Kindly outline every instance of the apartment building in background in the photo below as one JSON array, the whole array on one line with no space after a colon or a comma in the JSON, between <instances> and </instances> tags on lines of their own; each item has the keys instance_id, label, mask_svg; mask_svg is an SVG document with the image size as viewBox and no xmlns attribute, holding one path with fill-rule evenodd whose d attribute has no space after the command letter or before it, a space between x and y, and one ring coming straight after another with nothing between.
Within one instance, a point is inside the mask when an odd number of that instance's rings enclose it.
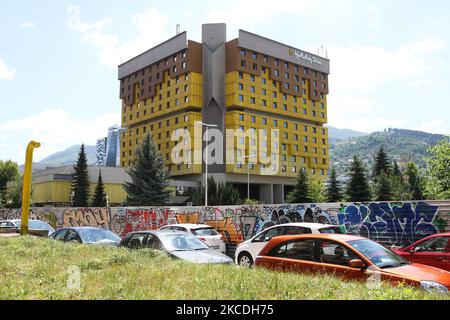
<instances>
[{"instance_id":1,"label":"apartment building in background","mask_svg":"<svg viewBox=\"0 0 450 320\"><path fill-rule=\"evenodd\" d=\"M208 173L218 181L228 181L237 185L244 198L246 194L248 171L251 179L251 197L259 199L264 203L283 203L288 192L292 189L300 170L306 170L312 179L326 179L329 165L327 119L328 76L330 72L330 63L327 59L240 29L238 38L226 42L226 24L204 24L202 28L202 43L188 40L186 31L120 65L118 71L122 104L122 125L123 131L120 135L120 164L125 167L130 165L134 157L134 150L146 134L150 133L174 180L204 183L205 161L195 164L193 151L186 153L193 163L176 164L172 162L171 153L177 142L171 140L174 129L187 129L191 137L190 145L205 148L205 142L195 134L195 123L200 122L216 125L218 130L223 134L222 149L214 155L224 160L208 165ZM239 132L249 132L257 135L231 137L234 146L227 148L226 128ZM267 159L276 159L275 174L266 175ZM231 153L236 160L232 163L226 163Z\"/></svg>"}]
</instances>

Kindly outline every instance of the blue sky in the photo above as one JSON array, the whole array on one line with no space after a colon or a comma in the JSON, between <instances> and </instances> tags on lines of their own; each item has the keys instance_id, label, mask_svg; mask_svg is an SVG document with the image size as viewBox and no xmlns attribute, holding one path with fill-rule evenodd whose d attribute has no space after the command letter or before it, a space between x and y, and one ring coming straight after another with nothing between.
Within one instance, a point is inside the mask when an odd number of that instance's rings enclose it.
<instances>
[{"instance_id":1,"label":"blue sky","mask_svg":"<svg viewBox=\"0 0 450 320\"><path fill-rule=\"evenodd\" d=\"M373 0L307 0L151 1L99 0L83 1L17 0L3 3L0 17L0 159L12 159L22 164L27 142L31 139L41 140L43 146L35 152L35 160L39 160L52 153L78 143L94 144L96 139L106 135L107 127L120 122L120 102L118 96L117 65L174 35L177 22L191 40L201 41L201 23L226 22L229 39L236 38L239 28L259 34L314 53L323 45L331 60L330 93L328 100L329 124L338 127L370 132L390 127L413 129L446 134L450 133L450 105L448 96L450 91L450 0L420 0L377 1Z\"/></svg>"}]
</instances>

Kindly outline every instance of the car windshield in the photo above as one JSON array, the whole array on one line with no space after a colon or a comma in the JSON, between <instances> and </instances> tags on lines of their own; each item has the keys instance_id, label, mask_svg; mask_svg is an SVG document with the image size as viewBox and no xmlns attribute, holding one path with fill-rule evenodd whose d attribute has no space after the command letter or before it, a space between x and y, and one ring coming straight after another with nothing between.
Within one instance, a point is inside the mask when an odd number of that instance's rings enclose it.
<instances>
[{"instance_id":1,"label":"car windshield","mask_svg":"<svg viewBox=\"0 0 450 320\"><path fill-rule=\"evenodd\" d=\"M108 242L112 242L119 243L121 239L121 238L109 230L97 229L78 229L77 231L80 236L83 243L89 243Z\"/></svg>"},{"instance_id":2,"label":"car windshield","mask_svg":"<svg viewBox=\"0 0 450 320\"><path fill-rule=\"evenodd\" d=\"M49 234L55 231L50 225L45 222L38 220L29 220L28 224L28 228L31 230L48 230L49 232ZM19 221L15 223L17 226L17 228L20 228L21 224L21 221Z\"/></svg>"},{"instance_id":3,"label":"car windshield","mask_svg":"<svg viewBox=\"0 0 450 320\"><path fill-rule=\"evenodd\" d=\"M329 228L324 228L319 230L320 233L325 234L340 234L341 232L339 227L327 227Z\"/></svg>"},{"instance_id":4,"label":"car windshield","mask_svg":"<svg viewBox=\"0 0 450 320\"><path fill-rule=\"evenodd\" d=\"M199 229L192 229L192 233L197 236L213 236L218 235L218 233L215 229L211 228L201 228Z\"/></svg>"},{"instance_id":5,"label":"car windshield","mask_svg":"<svg viewBox=\"0 0 450 320\"><path fill-rule=\"evenodd\" d=\"M348 242L349 244L363 255L379 268L393 268L401 266L410 264L409 262L400 256L390 250L375 242L370 240L357 240Z\"/></svg>"},{"instance_id":6,"label":"car windshield","mask_svg":"<svg viewBox=\"0 0 450 320\"><path fill-rule=\"evenodd\" d=\"M160 239L164 247L169 251L181 251L202 250L206 250L210 248L203 242L194 236L187 234L167 234L162 236L161 234Z\"/></svg>"}]
</instances>

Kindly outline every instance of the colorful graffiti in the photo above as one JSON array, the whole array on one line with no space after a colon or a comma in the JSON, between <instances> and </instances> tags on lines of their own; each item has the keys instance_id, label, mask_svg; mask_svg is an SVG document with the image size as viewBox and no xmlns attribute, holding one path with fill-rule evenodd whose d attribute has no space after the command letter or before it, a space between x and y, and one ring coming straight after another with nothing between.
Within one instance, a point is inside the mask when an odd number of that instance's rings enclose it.
<instances>
[{"instance_id":1,"label":"colorful graffiti","mask_svg":"<svg viewBox=\"0 0 450 320\"><path fill-rule=\"evenodd\" d=\"M344 232L361 235L387 245L404 246L428 235L437 233L449 229L450 215L450 202L421 202L349 204L317 204L246 206L213 207L129 208L124 207L114 208L30 208L30 218L46 221L55 228L74 226L91 226L109 229L121 236L133 231L148 230L154 230L165 225L179 223L198 223L207 224L217 229L224 237L229 244L237 244L272 226L294 222L312 222L339 225ZM0 219L20 219L20 209L0 209Z\"/></svg>"},{"instance_id":2,"label":"colorful graffiti","mask_svg":"<svg viewBox=\"0 0 450 320\"><path fill-rule=\"evenodd\" d=\"M434 224L439 210L439 206L428 204L424 202L416 203L375 203L356 205L350 205L342 208L338 215L339 225L343 226L347 233L357 234L388 245L403 246L413 243L422 238L439 232L438 228Z\"/></svg>"}]
</instances>

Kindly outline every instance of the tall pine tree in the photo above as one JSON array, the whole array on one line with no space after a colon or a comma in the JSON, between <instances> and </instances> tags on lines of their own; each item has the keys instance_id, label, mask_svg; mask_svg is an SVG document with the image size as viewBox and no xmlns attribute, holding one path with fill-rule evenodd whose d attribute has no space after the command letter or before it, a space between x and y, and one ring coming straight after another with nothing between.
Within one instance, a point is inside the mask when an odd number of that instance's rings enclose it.
<instances>
[{"instance_id":1,"label":"tall pine tree","mask_svg":"<svg viewBox=\"0 0 450 320\"><path fill-rule=\"evenodd\" d=\"M98 179L93 198L92 205L94 207L105 207L107 206L107 202L106 195L102 178L101 170L100 169Z\"/></svg>"},{"instance_id":2,"label":"tall pine tree","mask_svg":"<svg viewBox=\"0 0 450 320\"><path fill-rule=\"evenodd\" d=\"M74 208L75 207L87 207L90 191L90 183L89 179L88 170L87 159L85 151L84 144L82 144L78 157L77 163L74 167L74 172L72 176L72 180L71 189L72 195L71 195Z\"/></svg>"},{"instance_id":3,"label":"tall pine tree","mask_svg":"<svg viewBox=\"0 0 450 320\"><path fill-rule=\"evenodd\" d=\"M371 200L371 194L364 167L362 163L358 157L354 155L353 161L349 173L349 179L346 192L349 201L354 202L363 202Z\"/></svg>"},{"instance_id":4,"label":"tall pine tree","mask_svg":"<svg viewBox=\"0 0 450 320\"><path fill-rule=\"evenodd\" d=\"M424 198L423 189L423 185L422 180L419 173L419 169L417 167L415 163L411 162L407 165L406 173L408 184L408 190L410 194L410 199L413 200L423 200Z\"/></svg>"},{"instance_id":5,"label":"tall pine tree","mask_svg":"<svg viewBox=\"0 0 450 320\"><path fill-rule=\"evenodd\" d=\"M382 172L378 178L378 179L375 185L375 191L376 201L391 201L393 196L393 190L391 179L385 172Z\"/></svg>"},{"instance_id":6,"label":"tall pine tree","mask_svg":"<svg viewBox=\"0 0 450 320\"><path fill-rule=\"evenodd\" d=\"M166 205L170 199L170 191L168 189L170 178L167 168L165 167L163 159L156 149L150 133L145 137L141 145L136 148L136 159L127 171L131 178L131 182L124 183L124 187L127 193L127 204L133 206L149 206Z\"/></svg>"},{"instance_id":7,"label":"tall pine tree","mask_svg":"<svg viewBox=\"0 0 450 320\"><path fill-rule=\"evenodd\" d=\"M291 203L309 203L313 202L310 196L309 183L308 175L304 169L300 170L294 190L288 197L288 201Z\"/></svg>"},{"instance_id":8,"label":"tall pine tree","mask_svg":"<svg viewBox=\"0 0 450 320\"><path fill-rule=\"evenodd\" d=\"M386 153L383 146L381 146L379 150L375 156L375 161L373 170L373 174L372 176L375 182L378 178L379 178L382 173L390 174L391 170L390 162Z\"/></svg>"},{"instance_id":9,"label":"tall pine tree","mask_svg":"<svg viewBox=\"0 0 450 320\"><path fill-rule=\"evenodd\" d=\"M340 182L337 179L337 175L336 171L334 167L332 167L331 170L327 188L327 201L331 203L337 202L341 201L343 197L342 195Z\"/></svg>"}]
</instances>

